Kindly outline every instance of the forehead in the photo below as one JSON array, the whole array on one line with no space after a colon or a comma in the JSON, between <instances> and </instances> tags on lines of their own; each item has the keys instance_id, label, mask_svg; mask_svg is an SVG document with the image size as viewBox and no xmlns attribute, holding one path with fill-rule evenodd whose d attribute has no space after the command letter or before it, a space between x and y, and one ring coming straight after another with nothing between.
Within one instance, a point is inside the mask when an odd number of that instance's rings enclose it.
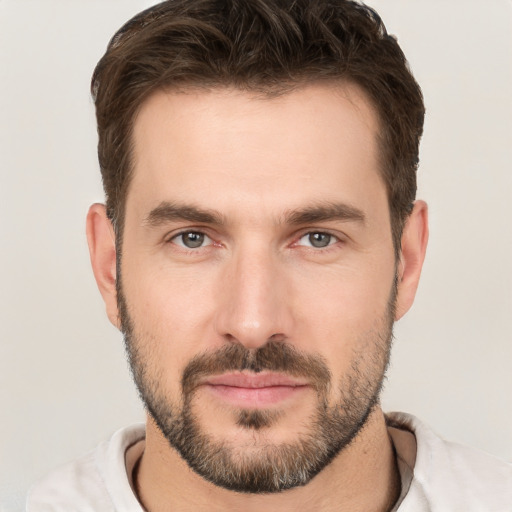
<instances>
[{"instance_id":1,"label":"forehead","mask_svg":"<svg viewBox=\"0 0 512 512\"><path fill-rule=\"evenodd\" d=\"M277 97L263 97L233 89L193 90L182 92L156 92L144 103L134 123L134 173L128 194L127 206L132 197L147 203L175 199L188 202L199 200L211 208L252 204L270 208L296 208L304 201L347 200L346 195L370 196L372 187L385 190L378 171L378 121L374 110L364 94L358 87L349 84L335 85L308 85Z\"/></svg>"}]
</instances>

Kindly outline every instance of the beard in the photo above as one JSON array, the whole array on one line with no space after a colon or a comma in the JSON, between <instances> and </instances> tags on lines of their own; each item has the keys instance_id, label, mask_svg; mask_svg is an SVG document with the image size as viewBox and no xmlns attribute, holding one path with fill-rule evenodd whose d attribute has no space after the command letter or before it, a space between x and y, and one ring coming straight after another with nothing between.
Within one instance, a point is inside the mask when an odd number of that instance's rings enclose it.
<instances>
[{"instance_id":1,"label":"beard","mask_svg":"<svg viewBox=\"0 0 512 512\"><path fill-rule=\"evenodd\" d=\"M251 351L241 344L229 344L220 349L195 356L186 366L181 377L181 396L179 402L172 402L162 385L155 367L154 351L148 348L148 340L138 334L118 279L118 307L130 368L140 396L147 411L169 443L198 475L219 487L242 493L275 493L306 484L321 471L361 432L378 403L390 355L396 296L396 284L393 289L384 316L376 322L377 327L364 334L356 345L357 349L349 369L335 386L323 356L300 352L289 343L271 340L257 349ZM213 438L205 425L201 424L194 402L199 383L206 377L227 372L244 370L254 372L269 371L284 373L293 377L306 377L316 395L315 409L305 423L306 427L292 442L273 443L265 440L245 451L229 444L229 439L221 441ZM277 423L284 412L278 410L252 409L237 409L234 422L242 429L263 433ZM329 401L329 396L333 391L337 399Z\"/></svg>"}]
</instances>

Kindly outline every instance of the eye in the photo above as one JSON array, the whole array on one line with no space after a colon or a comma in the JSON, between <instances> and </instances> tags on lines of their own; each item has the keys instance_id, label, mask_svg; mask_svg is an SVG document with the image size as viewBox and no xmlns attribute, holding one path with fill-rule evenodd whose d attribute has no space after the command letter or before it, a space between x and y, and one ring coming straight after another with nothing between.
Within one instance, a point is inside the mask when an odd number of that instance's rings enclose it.
<instances>
[{"instance_id":1,"label":"eye","mask_svg":"<svg viewBox=\"0 0 512 512\"><path fill-rule=\"evenodd\" d=\"M181 247L188 249L194 249L209 245L213 242L206 234L196 231L187 231L178 234L171 239L173 243Z\"/></svg>"},{"instance_id":2,"label":"eye","mask_svg":"<svg viewBox=\"0 0 512 512\"><path fill-rule=\"evenodd\" d=\"M302 236L298 241L297 245L299 245L316 248L322 248L327 247L334 244L334 243L338 242L338 238L328 233L322 232L311 232Z\"/></svg>"}]
</instances>

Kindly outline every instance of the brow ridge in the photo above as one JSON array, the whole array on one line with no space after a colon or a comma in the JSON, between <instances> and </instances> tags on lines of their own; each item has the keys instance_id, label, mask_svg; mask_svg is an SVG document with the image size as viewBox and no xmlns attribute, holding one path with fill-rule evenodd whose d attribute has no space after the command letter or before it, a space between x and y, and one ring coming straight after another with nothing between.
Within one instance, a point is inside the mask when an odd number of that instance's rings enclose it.
<instances>
[{"instance_id":1,"label":"brow ridge","mask_svg":"<svg viewBox=\"0 0 512 512\"><path fill-rule=\"evenodd\" d=\"M184 221L219 225L224 224L224 220L219 213L211 210L201 208L191 205L163 201L156 207L151 210L144 220L144 224L153 227L157 227L167 222L178 221Z\"/></svg>"},{"instance_id":2,"label":"brow ridge","mask_svg":"<svg viewBox=\"0 0 512 512\"><path fill-rule=\"evenodd\" d=\"M358 208L345 203L329 202L286 212L284 216L284 222L288 224L296 225L338 220L336 221L349 221L361 223L365 224L366 217L363 211Z\"/></svg>"},{"instance_id":3,"label":"brow ridge","mask_svg":"<svg viewBox=\"0 0 512 512\"><path fill-rule=\"evenodd\" d=\"M308 206L304 208L294 209L286 211L281 218L279 224L299 225L330 221L334 221L355 222L364 223L366 219L364 212L361 210L345 203L329 202L316 205ZM216 225L223 225L226 223L224 218L220 213L213 210L201 208L193 205L162 201L159 205L151 210L144 220L144 224L153 227L157 227L167 222L178 221L182 221L193 222Z\"/></svg>"}]
</instances>

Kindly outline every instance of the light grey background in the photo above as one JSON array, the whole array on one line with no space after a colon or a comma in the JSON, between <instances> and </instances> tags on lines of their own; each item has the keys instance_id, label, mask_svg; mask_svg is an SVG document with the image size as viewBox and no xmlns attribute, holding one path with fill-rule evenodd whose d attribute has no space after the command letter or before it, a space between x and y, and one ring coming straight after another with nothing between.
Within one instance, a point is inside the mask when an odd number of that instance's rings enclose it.
<instances>
[{"instance_id":1,"label":"light grey background","mask_svg":"<svg viewBox=\"0 0 512 512\"><path fill-rule=\"evenodd\" d=\"M137 0L0 0L0 424L0 511L21 509L22 497L31 482L56 465L86 452L121 426L144 419L128 373L120 334L108 323L89 267L84 221L88 204L103 199L95 151L96 139L93 108L88 91L90 76L111 35L127 18L153 2ZM424 91L428 113L421 155L419 196L431 204L431 242L415 308L397 325L394 355L383 402L386 410L397 409L415 413L446 437L512 460L512 332L512 3L508 0L379 0L370 3L378 9L388 27L398 38Z\"/></svg>"}]
</instances>

